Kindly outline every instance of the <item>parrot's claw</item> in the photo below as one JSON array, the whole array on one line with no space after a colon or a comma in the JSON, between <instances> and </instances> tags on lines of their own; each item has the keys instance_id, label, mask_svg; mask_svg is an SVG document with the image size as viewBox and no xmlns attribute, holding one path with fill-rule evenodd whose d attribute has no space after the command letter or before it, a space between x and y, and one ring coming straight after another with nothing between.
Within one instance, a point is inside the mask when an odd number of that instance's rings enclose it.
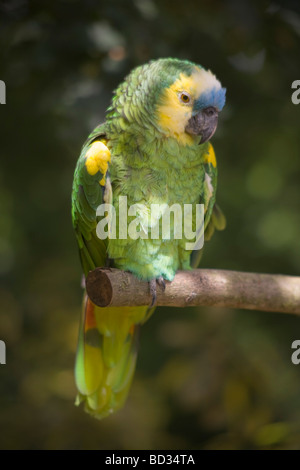
<instances>
[{"instance_id":1,"label":"parrot's claw","mask_svg":"<svg viewBox=\"0 0 300 470\"><path fill-rule=\"evenodd\" d=\"M153 307L155 305L157 297L156 290L156 279L152 279L149 283L150 294L152 298L152 300L150 306L151 307Z\"/></svg>"},{"instance_id":2,"label":"parrot's claw","mask_svg":"<svg viewBox=\"0 0 300 470\"><path fill-rule=\"evenodd\" d=\"M161 275L160 277L156 279L156 281L159 286L162 290L164 292L165 292L166 286L164 278Z\"/></svg>"},{"instance_id":3,"label":"parrot's claw","mask_svg":"<svg viewBox=\"0 0 300 470\"><path fill-rule=\"evenodd\" d=\"M153 307L155 305L157 298L157 287L156 285L157 283L164 293L166 287L164 278L161 276L159 277L150 281L149 282L150 294L152 298L152 300L150 306L151 307Z\"/></svg>"}]
</instances>

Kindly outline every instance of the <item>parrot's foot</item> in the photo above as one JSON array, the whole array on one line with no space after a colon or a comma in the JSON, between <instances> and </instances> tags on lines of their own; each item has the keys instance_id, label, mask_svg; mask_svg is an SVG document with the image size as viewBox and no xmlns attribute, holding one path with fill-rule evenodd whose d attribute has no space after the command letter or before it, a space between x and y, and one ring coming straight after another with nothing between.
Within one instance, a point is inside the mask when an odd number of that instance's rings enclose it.
<instances>
[{"instance_id":1,"label":"parrot's foot","mask_svg":"<svg viewBox=\"0 0 300 470\"><path fill-rule=\"evenodd\" d=\"M157 284L158 284L162 291L163 292L165 291L166 287L165 281L163 277L161 275L160 277L156 279Z\"/></svg>"},{"instance_id":2,"label":"parrot's foot","mask_svg":"<svg viewBox=\"0 0 300 470\"><path fill-rule=\"evenodd\" d=\"M149 282L150 293L152 297L152 301L151 302L150 307L152 307L155 305L157 298L157 289L156 285L157 283L164 293L166 287L164 278L161 276L159 276L159 277L150 281Z\"/></svg>"}]
</instances>

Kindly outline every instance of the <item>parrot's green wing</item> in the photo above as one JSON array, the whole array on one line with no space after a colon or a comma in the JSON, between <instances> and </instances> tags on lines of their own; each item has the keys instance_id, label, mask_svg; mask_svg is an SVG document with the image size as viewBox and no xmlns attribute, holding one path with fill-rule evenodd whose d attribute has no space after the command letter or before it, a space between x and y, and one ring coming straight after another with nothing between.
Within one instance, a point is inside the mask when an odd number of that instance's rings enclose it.
<instances>
[{"instance_id":1,"label":"parrot's green wing","mask_svg":"<svg viewBox=\"0 0 300 470\"><path fill-rule=\"evenodd\" d=\"M105 266L107 255L107 245L106 240L102 240L96 236L96 232L97 220L95 216L96 212L98 206L103 203L105 191L107 191L106 186L99 183L103 177L103 175L100 170L93 175L89 174L86 165L86 155L92 144L97 140L105 140L105 123L96 128L85 143L83 147L75 169L72 196L72 219L80 253L80 257L83 269L85 275L96 267Z\"/></svg>"},{"instance_id":2,"label":"parrot's green wing","mask_svg":"<svg viewBox=\"0 0 300 470\"><path fill-rule=\"evenodd\" d=\"M85 293L79 333L75 369L75 375L78 391L77 404L83 401L87 411L97 417L102 418L121 407L124 403L128 393L135 368L137 354L138 324L142 322L146 315L147 307L100 308L93 304ZM107 260L107 239L102 239L97 236L96 229L99 219L96 215L97 207L103 203L112 204L112 191L109 178L109 169L110 153L108 149L104 124L96 128L84 145L75 170L72 197L72 218L80 253L81 262L85 276L96 267L106 266Z\"/></svg>"},{"instance_id":3,"label":"parrot's green wing","mask_svg":"<svg viewBox=\"0 0 300 470\"><path fill-rule=\"evenodd\" d=\"M205 241L209 241L211 238L215 230L221 231L225 229L226 227L226 219L224 214L219 206L215 203L212 210L211 217L205 231Z\"/></svg>"},{"instance_id":4,"label":"parrot's green wing","mask_svg":"<svg viewBox=\"0 0 300 470\"><path fill-rule=\"evenodd\" d=\"M217 175L217 164L213 147L212 147L211 143L208 148L208 152L205 161L204 167L205 171L204 176L203 193L200 198L200 203L204 204L204 242L209 241L214 233L215 229L220 230L224 230L226 226L226 220L224 214L216 203ZM198 268L203 253L203 249L199 250L194 250L191 255L190 263L192 268Z\"/></svg>"}]
</instances>

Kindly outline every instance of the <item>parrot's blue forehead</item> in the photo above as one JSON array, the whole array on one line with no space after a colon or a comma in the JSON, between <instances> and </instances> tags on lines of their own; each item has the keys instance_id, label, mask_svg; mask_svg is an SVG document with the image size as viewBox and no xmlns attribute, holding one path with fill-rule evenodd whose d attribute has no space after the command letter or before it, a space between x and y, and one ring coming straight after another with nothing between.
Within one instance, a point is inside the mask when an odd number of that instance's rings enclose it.
<instances>
[{"instance_id":1,"label":"parrot's blue forehead","mask_svg":"<svg viewBox=\"0 0 300 470\"><path fill-rule=\"evenodd\" d=\"M199 112L200 110L210 106L215 107L218 111L222 110L225 104L225 100L226 90L225 88L219 88L215 87L202 92L200 96L194 103L193 112Z\"/></svg>"}]
</instances>

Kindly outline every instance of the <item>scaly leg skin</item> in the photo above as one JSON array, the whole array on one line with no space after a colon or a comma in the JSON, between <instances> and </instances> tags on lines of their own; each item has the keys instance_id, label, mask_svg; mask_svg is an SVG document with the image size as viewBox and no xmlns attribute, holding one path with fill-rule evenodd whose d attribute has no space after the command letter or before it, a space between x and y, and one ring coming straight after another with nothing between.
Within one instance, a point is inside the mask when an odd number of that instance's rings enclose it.
<instances>
[{"instance_id":1,"label":"scaly leg skin","mask_svg":"<svg viewBox=\"0 0 300 470\"><path fill-rule=\"evenodd\" d=\"M159 277L150 281L149 282L149 286L150 292L152 299L150 306L151 307L153 307L155 305L157 298L157 289L156 285L157 283L162 290L162 292L164 292L166 287L164 278L161 276L159 276Z\"/></svg>"}]
</instances>

